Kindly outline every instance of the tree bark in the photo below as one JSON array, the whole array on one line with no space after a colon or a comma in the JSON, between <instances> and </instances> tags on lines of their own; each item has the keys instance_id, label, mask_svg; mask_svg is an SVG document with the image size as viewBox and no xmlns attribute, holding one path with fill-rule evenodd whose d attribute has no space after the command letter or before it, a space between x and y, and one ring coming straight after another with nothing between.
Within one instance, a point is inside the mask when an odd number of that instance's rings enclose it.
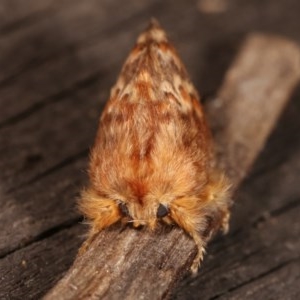
<instances>
[{"instance_id":1,"label":"tree bark","mask_svg":"<svg viewBox=\"0 0 300 300\"><path fill-rule=\"evenodd\" d=\"M207 115L213 131L220 168L225 170L236 189L248 172L255 159L258 155L284 107L300 78L300 52L298 47L292 43L277 37L255 34L248 37L243 44L239 53L225 77L224 82L216 98L206 104ZM62 280L46 295L43 299L160 299L167 298L177 281L188 272L196 252L196 248L192 239L178 227L161 226L156 232L152 233L144 229L140 231L128 228L122 231L117 225L99 233L86 253L76 259L73 265ZM202 276L200 267L199 276Z\"/></svg>"}]
</instances>

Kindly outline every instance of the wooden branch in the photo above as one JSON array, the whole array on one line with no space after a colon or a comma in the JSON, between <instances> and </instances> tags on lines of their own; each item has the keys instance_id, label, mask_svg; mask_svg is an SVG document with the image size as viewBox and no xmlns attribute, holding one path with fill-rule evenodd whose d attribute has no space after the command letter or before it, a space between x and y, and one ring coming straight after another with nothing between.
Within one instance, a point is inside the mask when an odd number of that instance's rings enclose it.
<instances>
[{"instance_id":1,"label":"wooden branch","mask_svg":"<svg viewBox=\"0 0 300 300\"><path fill-rule=\"evenodd\" d=\"M226 75L224 83L216 99L207 104L207 112L215 137L220 166L226 170L236 188L244 177L262 148L276 121L300 77L300 53L297 46L281 38L258 35L252 35L245 41L237 58ZM144 230L140 231L129 228L121 231L117 225L107 230L100 232L87 252L75 260L74 264L61 281L46 295L44 299L159 299L166 298L178 280L187 272L196 253L196 249L193 240L179 228L163 226L154 233Z\"/></svg>"}]
</instances>

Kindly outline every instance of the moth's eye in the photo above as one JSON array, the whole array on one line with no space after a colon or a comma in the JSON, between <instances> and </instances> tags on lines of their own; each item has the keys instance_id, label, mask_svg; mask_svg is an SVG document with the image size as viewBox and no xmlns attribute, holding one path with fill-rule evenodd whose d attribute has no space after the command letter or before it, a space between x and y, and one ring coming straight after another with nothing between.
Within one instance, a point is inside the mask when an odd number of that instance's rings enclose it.
<instances>
[{"instance_id":1,"label":"moth's eye","mask_svg":"<svg viewBox=\"0 0 300 300\"><path fill-rule=\"evenodd\" d=\"M120 202L119 205L120 210L123 215L126 216L130 217L129 211L127 206L124 202Z\"/></svg>"},{"instance_id":2,"label":"moth's eye","mask_svg":"<svg viewBox=\"0 0 300 300\"><path fill-rule=\"evenodd\" d=\"M169 209L165 206L161 204L160 203L157 211L157 216L158 218L162 218L168 215L169 213Z\"/></svg>"}]
</instances>

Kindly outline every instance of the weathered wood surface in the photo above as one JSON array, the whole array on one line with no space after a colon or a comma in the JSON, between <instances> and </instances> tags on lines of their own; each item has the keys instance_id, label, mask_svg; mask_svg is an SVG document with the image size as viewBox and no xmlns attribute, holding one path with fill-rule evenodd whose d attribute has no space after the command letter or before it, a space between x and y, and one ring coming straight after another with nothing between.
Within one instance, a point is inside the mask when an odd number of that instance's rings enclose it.
<instances>
[{"instance_id":1,"label":"weathered wood surface","mask_svg":"<svg viewBox=\"0 0 300 300\"><path fill-rule=\"evenodd\" d=\"M297 64L300 59L300 48L282 39L260 35L252 35L245 41L239 54L233 65L226 74L224 82L216 99L207 103L206 109L215 134L215 142L218 150L219 162L230 178L235 189L246 175L269 135L300 77L300 70ZM130 228L120 231L120 226L116 226L110 230L102 231L95 239L86 253L82 256L77 258L74 264L67 274L44 299L140 299L161 299L171 295L172 289L180 278L187 273L195 255L196 247L191 239L179 228L174 228L167 230L163 227L154 233L145 230L137 231ZM299 234L300 230L295 230L294 237Z\"/></svg>"},{"instance_id":2,"label":"weathered wood surface","mask_svg":"<svg viewBox=\"0 0 300 300\"><path fill-rule=\"evenodd\" d=\"M69 267L81 242L85 227L76 224L80 218L74 209L75 198L86 177L85 172L88 148L92 143L99 114L122 63L138 33L153 15L158 18L169 33L182 56L198 88L205 97L215 94L225 71L245 35L252 31L267 31L284 35L300 43L298 12L300 8L300 1L232 1L224 14L208 15L197 11L197 1L128 1L120 7L120 1L34 0L1 0L0 7L0 201L1 206L0 217L0 299L38 298L47 292ZM298 217L299 211L300 112L298 88L252 173L239 192L234 210L230 235L221 237L210 245L208 253L198 278L185 280L175 294L181 299L199 298L203 299L220 298L295 299L299 292L298 241L295 237L299 223Z\"/></svg>"}]
</instances>

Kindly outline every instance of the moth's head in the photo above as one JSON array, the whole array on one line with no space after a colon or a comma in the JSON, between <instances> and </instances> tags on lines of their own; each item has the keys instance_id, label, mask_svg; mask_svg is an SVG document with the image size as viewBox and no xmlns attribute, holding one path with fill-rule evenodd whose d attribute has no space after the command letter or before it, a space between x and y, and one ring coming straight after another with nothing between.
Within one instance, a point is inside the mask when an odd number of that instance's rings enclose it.
<instances>
[{"instance_id":1,"label":"moth's head","mask_svg":"<svg viewBox=\"0 0 300 300\"><path fill-rule=\"evenodd\" d=\"M188 182L185 177L180 175L174 174L174 176L170 176L171 170L168 175L161 170L143 178L136 178L133 176L123 181L118 181L119 187L116 191L116 195L111 195L112 198L117 199L117 202L123 221L133 225L133 227L147 226L153 229L162 221L169 224L174 222L174 216L178 210L177 205L178 200L189 196L195 194L194 190L199 188L191 178Z\"/></svg>"},{"instance_id":2,"label":"moth's head","mask_svg":"<svg viewBox=\"0 0 300 300\"><path fill-rule=\"evenodd\" d=\"M159 222L163 220L169 224L171 221L170 214L171 212L168 200L165 198L156 197L151 194L146 194L142 197L130 193L130 196L124 196L124 194L114 193L108 195L104 195L100 193L92 187L90 187L82 192L79 203L79 209L87 218L92 225L99 230L103 229L119 221L120 221L124 224L129 224L136 228L144 226L154 229Z\"/></svg>"},{"instance_id":3,"label":"moth's head","mask_svg":"<svg viewBox=\"0 0 300 300\"><path fill-rule=\"evenodd\" d=\"M142 226L147 226L153 229L156 227L157 222L164 219L165 220L169 218L170 210L167 204L160 203L156 201L150 202L146 205L140 202L131 201L127 202L122 201L118 201L118 206L121 214L121 218L128 223L132 223L133 227L138 228Z\"/></svg>"}]
</instances>

